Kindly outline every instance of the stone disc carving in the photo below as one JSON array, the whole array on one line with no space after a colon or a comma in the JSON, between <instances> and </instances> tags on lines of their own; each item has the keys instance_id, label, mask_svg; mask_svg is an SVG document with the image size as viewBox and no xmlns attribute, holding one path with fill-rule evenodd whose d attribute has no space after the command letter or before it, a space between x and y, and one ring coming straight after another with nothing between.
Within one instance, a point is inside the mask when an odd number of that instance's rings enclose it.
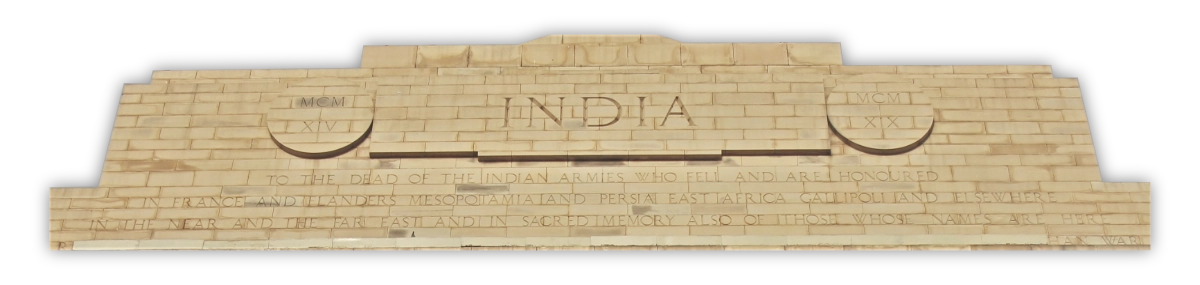
<instances>
[{"instance_id":1,"label":"stone disc carving","mask_svg":"<svg viewBox=\"0 0 1200 285\"><path fill-rule=\"evenodd\" d=\"M307 158L322 158L335 156L354 148L366 138L373 123L374 110L373 93L362 87L360 83L342 79L330 78L316 78L288 84L287 88L272 101L267 116L267 125L273 140L284 150L294 155Z\"/></svg>"},{"instance_id":2,"label":"stone disc carving","mask_svg":"<svg viewBox=\"0 0 1200 285\"><path fill-rule=\"evenodd\" d=\"M857 150L873 154L897 154L909 151L920 145L931 133L934 120L934 113L927 97L920 88L902 79L891 80L885 79L876 79L872 82L840 83L827 93L827 112L830 126L843 141Z\"/></svg>"}]
</instances>

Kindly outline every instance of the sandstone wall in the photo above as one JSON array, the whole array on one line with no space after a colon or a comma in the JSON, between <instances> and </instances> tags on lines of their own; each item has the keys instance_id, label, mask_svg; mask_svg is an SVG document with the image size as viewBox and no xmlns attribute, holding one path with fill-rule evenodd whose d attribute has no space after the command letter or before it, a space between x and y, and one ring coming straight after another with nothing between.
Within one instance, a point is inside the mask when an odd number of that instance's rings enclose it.
<instances>
[{"instance_id":1,"label":"sandstone wall","mask_svg":"<svg viewBox=\"0 0 1200 285\"><path fill-rule=\"evenodd\" d=\"M604 249L608 247L758 249L875 248L1018 249L1148 249L1150 240L1150 184L1102 182L1077 79L1053 77L1049 66L845 66L837 43L683 43L657 36L557 36L517 45L364 47L361 69L154 71L150 84L128 84L123 92L99 187L50 189L50 239L52 249L146 249L457 248L464 247Z\"/></svg>"}]
</instances>

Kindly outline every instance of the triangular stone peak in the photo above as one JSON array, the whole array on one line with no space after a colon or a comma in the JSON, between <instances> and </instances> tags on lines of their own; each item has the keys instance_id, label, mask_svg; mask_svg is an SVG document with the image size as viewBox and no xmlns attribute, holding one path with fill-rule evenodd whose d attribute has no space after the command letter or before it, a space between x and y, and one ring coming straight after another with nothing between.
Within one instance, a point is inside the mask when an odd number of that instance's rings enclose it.
<instances>
[{"instance_id":1,"label":"triangular stone peak","mask_svg":"<svg viewBox=\"0 0 1200 285\"><path fill-rule=\"evenodd\" d=\"M583 43L680 43L672 38L660 35L547 35L520 44L560 44Z\"/></svg>"}]
</instances>

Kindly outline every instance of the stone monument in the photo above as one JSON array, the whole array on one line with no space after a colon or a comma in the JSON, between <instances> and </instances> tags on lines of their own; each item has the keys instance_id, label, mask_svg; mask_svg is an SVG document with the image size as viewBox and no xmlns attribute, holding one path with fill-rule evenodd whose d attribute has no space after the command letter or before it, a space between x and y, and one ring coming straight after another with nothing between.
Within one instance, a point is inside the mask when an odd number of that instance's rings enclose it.
<instances>
[{"instance_id":1,"label":"stone monument","mask_svg":"<svg viewBox=\"0 0 1200 285\"><path fill-rule=\"evenodd\" d=\"M59 250L472 249L745 249L768 250L857 249L1150 249L1150 183L1102 182L1077 79L1053 77L1049 66L845 66L839 43L683 43L655 35L552 35L517 45L365 46L360 68L338 69L154 71L149 84L125 84L99 185L95 188L50 188L50 248Z\"/></svg>"}]
</instances>

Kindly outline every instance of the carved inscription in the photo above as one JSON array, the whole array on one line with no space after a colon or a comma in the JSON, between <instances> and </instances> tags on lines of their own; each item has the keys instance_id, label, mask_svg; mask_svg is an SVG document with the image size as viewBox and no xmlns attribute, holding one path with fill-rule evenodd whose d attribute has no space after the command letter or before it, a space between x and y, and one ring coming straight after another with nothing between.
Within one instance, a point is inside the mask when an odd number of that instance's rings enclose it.
<instances>
[{"instance_id":1,"label":"carved inscription","mask_svg":"<svg viewBox=\"0 0 1200 285\"><path fill-rule=\"evenodd\" d=\"M948 225L983 225L990 224L1013 225L1037 225L1046 224L1045 215L1041 214L932 214L931 216L937 224Z\"/></svg>"},{"instance_id":2,"label":"carved inscription","mask_svg":"<svg viewBox=\"0 0 1200 285\"><path fill-rule=\"evenodd\" d=\"M831 126L848 144L862 151L877 154L893 154L905 152L919 144L931 133L934 117L933 110L919 88L910 84L888 84L863 83L840 85L834 88L832 92L827 94L828 119Z\"/></svg>"},{"instance_id":3,"label":"carved inscription","mask_svg":"<svg viewBox=\"0 0 1200 285\"><path fill-rule=\"evenodd\" d=\"M665 171L649 168L639 169L609 168L599 171L580 169L547 169L516 171L503 169L465 170L430 172L404 169L359 171L347 170L318 171L301 174L283 174L277 171L251 172L250 185L405 185L448 184L564 184L587 183L692 183L715 182L929 182L950 180L950 171L946 168L894 167L878 167L861 170L849 170L812 167L794 170L783 168L771 171L748 171L744 169L719 167L706 169Z\"/></svg>"},{"instance_id":4,"label":"carved inscription","mask_svg":"<svg viewBox=\"0 0 1200 285\"><path fill-rule=\"evenodd\" d=\"M911 104L912 102L910 93L893 92L853 92L847 94L847 100L849 104Z\"/></svg>"},{"instance_id":5,"label":"carved inscription","mask_svg":"<svg viewBox=\"0 0 1200 285\"><path fill-rule=\"evenodd\" d=\"M964 201L962 193L859 192L779 192L745 193L693 192L689 193L571 193L545 194L423 194L401 195L340 195L284 196L210 197L137 198L129 198L129 208L230 208L253 207L334 207L357 206L496 206L519 205L627 205L650 204L869 204L892 203L1060 203L1062 193L1052 192L1003 192L989 193L985 199ZM1142 219L1131 214L1054 214L1049 216L1069 224L1112 224L1119 220L1136 221Z\"/></svg>"},{"instance_id":6,"label":"carved inscription","mask_svg":"<svg viewBox=\"0 0 1200 285\"><path fill-rule=\"evenodd\" d=\"M1053 245L1137 245L1149 245L1148 236L1122 235L1053 235L1049 237L1049 243Z\"/></svg>"},{"instance_id":7,"label":"carved inscription","mask_svg":"<svg viewBox=\"0 0 1200 285\"><path fill-rule=\"evenodd\" d=\"M1078 225L1066 220L1053 219L1050 215L1038 214L797 214L639 214L585 215L508 215L502 216L480 215L372 216L302 217L288 218L271 217L253 218L216 218L89 220L78 229L110 231L155 230L267 229L296 229L307 228L320 229L343 228L466 228L524 226L569 226L592 227L633 226L697 226L720 225L738 226L761 225ZM1080 238L1076 236L1058 236L1059 244L1140 244L1140 239L1123 236L1106 236L1102 238ZM76 227L72 224L66 227Z\"/></svg>"},{"instance_id":8,"label":"carved inscription","mask_svg":"<svg viewBox=\"0 0 1200 285\"><path fill-rule=\"evenodd\" d=\"M345 96L329 97L324 96L320 97L301 97L297 99L298 101L295 106L299 108L311 108L318 107L322 108L327 107L345 107L346 98Z\"/></svg>"},{"instance_id":9,"label":"carved inscription","mask_svg":"<svg viewBox=\"0 0 1200 285\"><path fill-rule=\"evenodd\" d=\"M477 157L486 162L509 161L651 160L714 160L723 156L804 155L827 155L831 152L823 98L817 93L755 93L743 95L736 93L680 92L675 84L666 84L664 92L572 92L569 83L560 86L516 85L531 92L455 96L447 94L426 94L427 88L411 88L380 96L380 119L370 138L370 156L377 158L447 157ZM611 84L616 88L626 84Z\"/></svg>"},{"instance_id":10,"label":"carved inscription","mask_svg":"<svg viewBox=\"0 0 1200 285\"><path fill-rule=\"evenodd\" d=\"M953 193L954 201L960 203L1034 203L1059 202L1055 193L1041 192L1000 192L978 193Z\"/></svg>"},{"instance_id":11,"label":"carved inscription","mask_svg":"<svg viewBox=\"0 0 1200 285\"><path fill-rule=\"evenodd\" d=\"M552 111L553 106L548 106L534 97L526 97L529 103L528 108L520 108L513 105L514 97L504 97L504 114L502 127L509 128L513 119L528 118L525 127L535 127L535 118L542 116L559 127L564 127L564 120L569 116L574 117L573 113L577 106L581 113L577 117L581 126L588 127L606 127L614 125L622 119L623 113L636 113L637 127L645 127L647 119L654 120L646 116L646 96L637 96L637 105L623 105L616 98L603 96L588 96L571 98L581 101L578 105L570 106L566 96L557 96L557 111ZM686 121L686 126L693 127L697 126L680 96L675 96L670 106L666 109L657 126L665 127L671 118L675 117ZM595 115L598 108L609 109L603 110L605 115Z\"/></svg>"},{"instance_id":12,"label":"carved inscription","mask_svg":"<svg viewBox=\"0 0 1200 285\"><path fill-rule=\"evenodd\" d=\"M302 157L318 158L332 156L345 151L365 138L373 120L373 95L357 83L342 79L322 78L292 83L273 101L267 115L267 126L275 142L290 153Z\"/></svg>"},{"instance_id":13,"label":"carved inscription","mask_svg":"<svg viewBox=\"0 0 1200 285\"><path fill-rule=\"evenodd\" d=\"M908 116L860 116L856 117L849 117L849 128L856 129L911 129L915 127L916 117Z\"/></svg>"}]
</instances>

